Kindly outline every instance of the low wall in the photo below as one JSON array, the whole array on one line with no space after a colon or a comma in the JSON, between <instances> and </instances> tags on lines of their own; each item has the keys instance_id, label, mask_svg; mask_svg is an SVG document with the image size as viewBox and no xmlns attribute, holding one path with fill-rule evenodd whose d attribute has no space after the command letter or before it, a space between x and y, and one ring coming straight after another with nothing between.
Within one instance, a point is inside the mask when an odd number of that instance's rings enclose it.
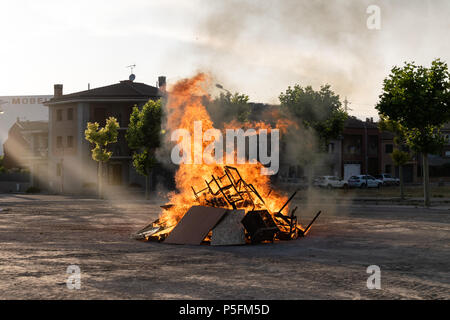
<instances>
[{"instance_id":1,"label":"low wall","mask_svg":"<svg viewBox=\"0 0 450 320\"><path fill-rule=\"evenodd\" d=\"M31 186L31 182L22 182L4 181L0 181L0 193L7 193L24 192Z\"/></svg>"},{"instance_id":2,"label":"low wall","mask_svg":"<svg viewBox=\"0 0 450 320\"><path fill-rule=\"evenodd\" d=\"M0 173L0 182L30 182L30 173L16 172L7 172L3 173Z\"/></svg>"}]
</instances>

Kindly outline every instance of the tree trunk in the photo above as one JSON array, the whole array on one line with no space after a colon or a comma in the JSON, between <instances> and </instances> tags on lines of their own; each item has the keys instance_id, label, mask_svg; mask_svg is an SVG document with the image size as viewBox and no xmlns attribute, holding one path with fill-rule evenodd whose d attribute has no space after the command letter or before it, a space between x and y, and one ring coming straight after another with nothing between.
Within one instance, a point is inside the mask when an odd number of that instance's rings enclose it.
<instances>
[{"instance_id":1,"label":"tree trunk","mask_svg":"<svg viewBox=\"0 0 450 320\"><path fill-rule=\"evenodd\" d=\"M150 174L147 174L149 175L145 176L145 199L148 200L149 200L150 196L149 187L150 189Z\"/></svg>"},{"instance_id":2,"label":"tree trunk","mask_svg":"<svg viewBox=\"0 0 450 320\"><path fill-rule=\"evenodd\" d=\"M403 200L405 199L404 190L404 184L403 171L403 167L401 164L399 167L399 171L400 187L400 194L401 200Z\"/></svg>"},{"instance_id":3,"label":"tree trunk","mask_svg":"<svg viewBox=\"0 0 450 320\"><path fill-rule=\"evenodd\" d=\"M103 166L102 168L102 163L100 160L98 163L98 196L101 200L103 197L103 181L102 177L103 177L102 173Z\"/></svg>"},{"instance_id":4,"label":"tree trunk","mask_svg":"<svg viewBox=\"0 0 450 320\"><path fill-rule=\"evenodd\" d=\"M430 196L429 177L428 155L429 154L423 154L423 173L424 193L424 204L427 208L428 207L431 205Z\"/></svg>"}]
</instances>

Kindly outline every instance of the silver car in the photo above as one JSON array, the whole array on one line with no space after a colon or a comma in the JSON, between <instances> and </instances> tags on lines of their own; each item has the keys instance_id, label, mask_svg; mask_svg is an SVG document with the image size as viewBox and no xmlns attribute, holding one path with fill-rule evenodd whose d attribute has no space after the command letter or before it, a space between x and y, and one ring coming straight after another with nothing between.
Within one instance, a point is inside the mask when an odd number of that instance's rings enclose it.
<instances>
[{"instance_id":1,"label":"silver car","mask_svg":"<svg viewBox=\"0 0 450 320\"><path fill-rule=\"evenodd\" d=\"M383 185L382 181L370 175L358 175L354 176L351 176L348 180L348 185L351 187L366 188L379 188Z\"/></svg>"}]
</instances>

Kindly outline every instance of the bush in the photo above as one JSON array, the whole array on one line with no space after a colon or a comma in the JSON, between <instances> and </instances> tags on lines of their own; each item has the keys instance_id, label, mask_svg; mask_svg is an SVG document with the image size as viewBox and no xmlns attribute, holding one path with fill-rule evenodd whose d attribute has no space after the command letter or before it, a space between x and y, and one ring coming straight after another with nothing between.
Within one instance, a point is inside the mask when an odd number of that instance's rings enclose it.
<instances>
[{"instance_id":1,"label":"bush","mask_svg":"<svg viewBox=\"0 0 450 320\"><path fill-rule=\"evenodd\" d=\"M3 165L3 162L4 156L0 156L0 173L2 173L6 172L6 170Z\"/></svg>"},{"instance_id":2,"label":"bush","mask_svg":"<svg viewBox=\"0 0 450 320\"><path fill-rule=\"evenodd\" d=\"M30 187L26 189L26 193L39 193L42 191L39 188L31 186L32 187Z\"/></svg>"}]
</instances>

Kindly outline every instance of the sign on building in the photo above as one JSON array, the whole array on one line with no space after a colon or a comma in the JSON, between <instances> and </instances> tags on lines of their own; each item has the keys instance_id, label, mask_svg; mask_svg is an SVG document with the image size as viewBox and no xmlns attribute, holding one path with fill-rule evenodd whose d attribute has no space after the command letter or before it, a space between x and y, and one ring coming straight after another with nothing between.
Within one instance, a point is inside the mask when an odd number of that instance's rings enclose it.
<instances>
[{"instance_id":1,"label":"sign on building","mask_svg":"<svg viewBox=\"0 0 450 320\"><path fill-rule=\"evenodd\" d=\"M3 154L3 144L7 138L8 134L8 131L17 120L23 121L30 120L28 121L48 120L48 108L43 105L45 102L53 97L52 95L25 95L21 96L0 96L0 155Z\"/></svg>"}]
</instances>

